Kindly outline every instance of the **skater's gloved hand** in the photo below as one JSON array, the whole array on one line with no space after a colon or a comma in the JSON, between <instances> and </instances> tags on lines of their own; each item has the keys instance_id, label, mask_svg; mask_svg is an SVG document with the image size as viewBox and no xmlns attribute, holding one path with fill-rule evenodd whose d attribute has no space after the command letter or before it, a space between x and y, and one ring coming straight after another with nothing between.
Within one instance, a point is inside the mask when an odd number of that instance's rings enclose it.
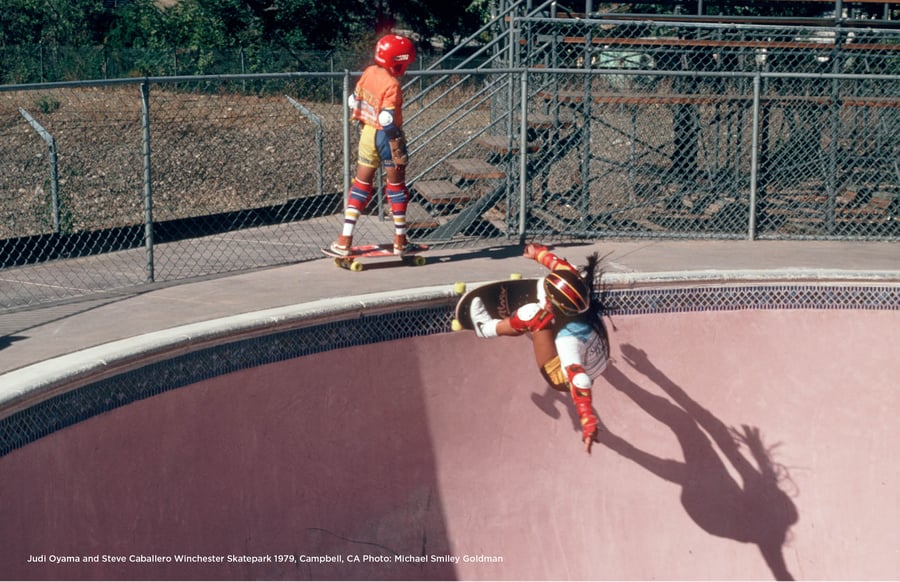
<instances>
[{"instance_id":1,"label":"skater's gloved hand","mask_svg":"<svg viewBox=\"0 0 900 582\"><path fill-rule=\"evenodd\" d=\"M581 416L580 420L582 425L582 440L585 445L585 450L589 455L591 452L591 446L596 440L599 423L598 418L592 412Z\"/></svg>"},{"instance_id":2,"label":"skater's gloved hand","mask_svg":"<svg viewBox=\"0 0 900 582\"><path fill-rule=\"evenodd\" d=\"M525 248L523 255L526 258L533 259L542 251L548 250L547 246L536 243L529 243Z\"/></svg>"}]
</instances>

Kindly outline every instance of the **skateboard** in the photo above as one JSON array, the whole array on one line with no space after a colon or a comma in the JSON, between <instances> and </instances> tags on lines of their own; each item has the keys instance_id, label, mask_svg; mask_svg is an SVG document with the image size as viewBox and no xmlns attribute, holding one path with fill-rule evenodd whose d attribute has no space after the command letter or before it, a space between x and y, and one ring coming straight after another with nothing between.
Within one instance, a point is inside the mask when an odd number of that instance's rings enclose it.
<instances>
[{"instance_id":1,"label":"skateboard","mask_svg":"<svg viewBox=\"0 0 900 582\"><path fill-rule=\"evenodd\" d=\"M474 328L470 315L470 308L472 300L476 297L481 298L488 312L494 317L500 319L507 317L524 304L537 301L537 286L540 279L534 278L518 278L512 275L509 280L491 282L468 291L463 294L457 303L452 328L455 331Z\"/></svg>"},{"instance_id":2,"label":"skateboard","mask_svg":"<svg viewBox=\"0 0 900 582\"><path fill-rule=\"evenodd\" d=\"M429 249L427 245L413 244L412 249L401 255L395 255L393 251L393 243L375 244L352 246L349 255L341 255L328 248L321 249L324 254L333 258L336 266L356 272L363 270L364 266L360 259L369 258L390 258L399 259L404 265L423 266L426 262L426 258L419 254Z\"/></svg>"}]
</instances>

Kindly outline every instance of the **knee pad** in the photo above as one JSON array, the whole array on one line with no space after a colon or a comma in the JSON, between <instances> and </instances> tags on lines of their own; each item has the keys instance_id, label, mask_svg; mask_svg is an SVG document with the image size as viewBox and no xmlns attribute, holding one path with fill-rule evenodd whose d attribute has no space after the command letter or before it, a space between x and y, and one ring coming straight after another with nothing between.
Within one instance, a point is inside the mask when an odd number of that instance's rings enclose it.
<instances>
[{"instance_id":1,"label":"knee pad","mask_svg":"<svg viewBox=\"0 0 900 582\"><path fill-rule=\"evenodd\" d=\"M356 209L360 211L364 210L373 193L373 185L355 179L350 189L348 197L348 206Z\"/></svg>"},{"instance_id":2,"label":"knee pad","mask_svg":"<svg viewBox=\"0 0 900 582\"><path fill-rule=\"evenodd\" d=\"M397 212L404 213L408 205L409 197L408 190L405 183L396 184L388 183L385 189L385 193L389 201L392 211L396 213Z\"/></svg>"},{"instance_id":3,"label":"knee pad","mask_svg":"<svg viewBox=\"0 0 900 582\"><path fill-rule=\"evenodd\" d=\"M578 391L580 393L591 390L592 386L592 380L583 367L579 364L572 364L566 368L566 372L568 379L574 390Z\"/></svg>"},{"instance_id":4,"label":"knee pad","mask_svg":"<svg viewBox=\"0 0 900 582\"><path fill-rule=\"evenodd\" d=\"M519 332L532 331L530 332L538 331L547 327L553 322L553 315L535 303L531 303L523 306L516 310L511 316L509 321L512 328Z\"/></svg>"},{"instance_id":5,"label":"knee pad","mask_svg":"<svg viewBox=\"0 0 900 582\"><path fill-rule=\"evenodd\" d=\"M558 355L549 361L543 364L540 368L541 373L548 385L553 389L560 392L569 392L569 386L567 380L566 373L562 370Z\"/></svg>"}]
</instances>

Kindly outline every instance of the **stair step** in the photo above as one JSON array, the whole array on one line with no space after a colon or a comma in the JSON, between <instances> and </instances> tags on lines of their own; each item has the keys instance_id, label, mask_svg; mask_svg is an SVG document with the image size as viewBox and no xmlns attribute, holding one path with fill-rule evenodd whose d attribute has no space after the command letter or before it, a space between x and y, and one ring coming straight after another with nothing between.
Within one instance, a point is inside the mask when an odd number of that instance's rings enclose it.
<instances>
[{"instance_id":1,"label":"stair step","mask_svg":"<svg viewBox=\"0 0 900 582\"><path fill-rule=\"evenodd\" d=\"M570 115L559 115L556 119L551 115L542 113L532 112L527 114L527 125L532 128L539 130L548 130L555 127L566 128L573 126L573 121Z\"/></svg>"},{"instance_id":2,"label":"stair step","mask_svg":"<svg viewBox=\"0 0 900 582\"><path fill-rule=\"evenodd\" d=\"M411 200L407 207L406 220L408 229L433 229L439 226L440 222L434 217L420 204Z\"/></svg>"},{"instance_id":3,"label":"stair step","mask_svg":"<svg viewBox=\"0 0 900 582\"><path fill-rule=\"evenodd\" d=\"M518 138L514 138L511 143L507 136L495 135L482 136L477 139L478 143L486 148L503 155L519 153L519 142ZM537 143L529 142L527 148L528 152L532 153L536 152L541 148Z\"/></svg>"},{"instance_id":4,"label":"stair step","mask_svg":"<svg viewBox=\"0 0 900 582\"><path fill-rule=\"evenodd\" d=\"M450 167L454 174L466 180L489 179L501 179L505 177L505 172L494 166L482 160L474 158L457 158L455 159L448 159L445 163Z\"/></svg>"},{"instance_id":5,"label":"stair step","mask_svg":"<svg viewBox=\"0 0 900 582\"><path fill-rule=\"evenodd\" d=\"M569 226L566 222L556 215L542 208L532 208L530 211L533 216L539 219L552 228L559 232L566 232Z\"/></svg>"},{"instance_id":6,"label":"stair step","mask_svg":"<svg viewBox=\"0 0 900 582\"><path fill-rule=\"evenodd\" d=\"M473 196L463 191L456 185L448 180L421 180L413 183L413 189L423 198L431 204L456 204L470 201Z\"/></svg>"}]
</instances>

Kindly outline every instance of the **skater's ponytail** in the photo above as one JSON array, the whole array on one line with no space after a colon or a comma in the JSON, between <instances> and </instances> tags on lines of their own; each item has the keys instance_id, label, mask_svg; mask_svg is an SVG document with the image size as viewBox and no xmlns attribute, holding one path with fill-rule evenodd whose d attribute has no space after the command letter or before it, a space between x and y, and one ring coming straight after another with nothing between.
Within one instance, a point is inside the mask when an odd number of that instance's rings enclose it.
<instances>
[{"instance_id":1,"label":"skater's ponytail","mask_svg":"<svg viewBox=\"0 0 900 582\"><path fill-rule=\"evenodd\" d=\"M598 253L594 252L587 257L586 265L582 269L582 276L591 291L591 300L589 309L584 315L586 320L603 339L608 346L608 333L603 320L605 314L605 286L602 280L603 272L599 265L601 260Z\"/></svg>"}]
</instances>

